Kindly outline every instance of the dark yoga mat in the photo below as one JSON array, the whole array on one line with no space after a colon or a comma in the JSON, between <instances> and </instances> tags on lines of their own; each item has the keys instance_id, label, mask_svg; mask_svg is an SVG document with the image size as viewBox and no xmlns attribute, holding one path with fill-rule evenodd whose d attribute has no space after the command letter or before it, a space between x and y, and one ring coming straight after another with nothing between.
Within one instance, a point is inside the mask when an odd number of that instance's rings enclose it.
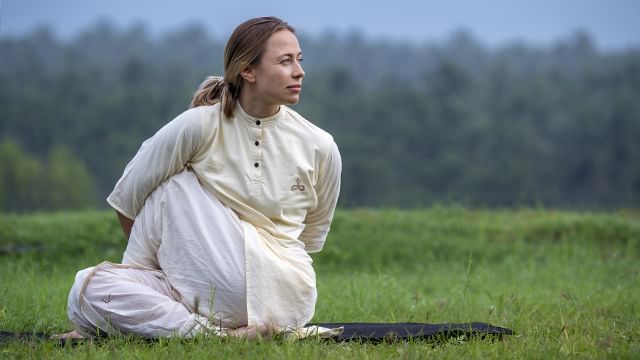
<instances>
[{"instance_id":1,"label":"dark yoga mat","mask_svg":"<svg viewBox=\"0 0 640 360\"><path fill-rule=\"evenodd\" d=\"M504 335L510 335L515 334L512 330L479 322L450 324L402 323L321 323L309 324L330 328L344 327L343 331L340 335L326 339L340 342L349 341L373 342L411 340L443 341L464 335L469 338L492 339L500 339ZM11 341L55 341L64 346L65 340L50 339L48 334L42 333L0 331L0 343ZM83 343L84 339L70 339L71 344Z\"/></svg>"},{"instance_id":2,"label":"dark yoga mat","mask_svg":"<svg viewBox=\"0 0 640 360\"><path fill-rule=\"evenodd\" d=\"M515 333L510 329L479 322L474 322L470 323L433 324L421 323L323 323L311 324L329 328L344 327L342 334L331 339L338 341L361 341L378 342L386 340L428 340L439 341L464 335L470 338L479 338L483 339L488 338L500 339L504 335L511 335Z\"/></svg>"}]
</instances>

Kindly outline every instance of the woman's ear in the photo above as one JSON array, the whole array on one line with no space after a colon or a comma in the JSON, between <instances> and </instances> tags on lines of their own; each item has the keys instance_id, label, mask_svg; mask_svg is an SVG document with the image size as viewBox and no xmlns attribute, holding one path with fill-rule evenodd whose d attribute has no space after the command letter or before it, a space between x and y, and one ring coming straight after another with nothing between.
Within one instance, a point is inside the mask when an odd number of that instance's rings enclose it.
<instances>
[{"instance_id":1,"label":"woman's ear","mask_svg":"<svg viewBox=\"0 0 640 360\"><path fill-rule=\"evenodd\" d=\"M240 74L244 81L251 83L255 82L256 78L255 72L253 67L249 66L248 66L243 70L242 70Z\"/></svg>"}]
</instances>

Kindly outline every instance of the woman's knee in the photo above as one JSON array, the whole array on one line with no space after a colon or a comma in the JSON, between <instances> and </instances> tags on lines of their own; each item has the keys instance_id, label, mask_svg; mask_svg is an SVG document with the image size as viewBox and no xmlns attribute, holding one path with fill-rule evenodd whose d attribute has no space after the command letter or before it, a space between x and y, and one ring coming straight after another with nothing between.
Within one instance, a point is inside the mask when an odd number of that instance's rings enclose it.
<instances>
[{"instance_id":1,"label":"woman's knee","mask_svg":"<svg viewBox=\"0 0 640 360\"><path fill-rule=\"evenodd\" d=\"M74 326L74 329L85 335L92 334L95 327L85 316L81 308L81 301L80 296L84 285L94 268L90 267L77 272L68 296L67 307L67 312L68 318Z\"/></svg>"},{"instance_id":2,"label":"woman's knee","mask_svg":"<svg viewBox=\"0 0 640 360\"><path fill-rule=\"evenodd\" d=\"M84 269L77 272L71 289L71 294L79 294L87 279L94 270L94 267L90 267Z\"/></svg>"}]
</instances>

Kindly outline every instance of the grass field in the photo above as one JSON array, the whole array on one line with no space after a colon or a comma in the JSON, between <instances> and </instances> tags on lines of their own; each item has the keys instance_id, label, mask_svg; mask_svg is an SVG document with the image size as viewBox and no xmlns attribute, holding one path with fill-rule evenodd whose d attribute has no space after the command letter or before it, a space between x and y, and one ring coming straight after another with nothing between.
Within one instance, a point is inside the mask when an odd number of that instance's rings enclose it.
<instances>
[{"instance_id":1,"label":"grass field","mask_svg":"<svg viewBox=\"0 0 640 360\"><path fill-rule=\"evenodd\" d=\"M377 344L329 343L313 340L290 342L280 340L255 342L206 338L184 341L174 339L145 344L137 339L117 338L74 346L58 347L46 341L0 343L0 358L56 358L60 357L133 358L248 358L261 357L284 358L419 358L427 356L444 358L640 358L640 213L632 211L609 213L583 213L549 210L472 210L450 207L420 210L363 210L339 211L324 251L314 256L318 278L319 298L314 322L457 322L480 321L511 328L518 333L498 342L454 338L440 345L422 341ZM66 296L76 271L105 259L118 262L126 245L112 212L66 213L21 216L0 215L0 330L57 333L69 329L65 310Z\"/></svg>"}]
</instances>

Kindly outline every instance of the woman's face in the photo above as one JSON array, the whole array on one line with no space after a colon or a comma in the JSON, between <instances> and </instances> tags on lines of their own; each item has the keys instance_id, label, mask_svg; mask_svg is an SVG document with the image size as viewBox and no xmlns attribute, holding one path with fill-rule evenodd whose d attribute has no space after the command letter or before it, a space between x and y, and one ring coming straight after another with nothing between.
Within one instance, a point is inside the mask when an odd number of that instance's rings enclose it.
<instances>
[{"instance_id":1,"label":"woman's face","mask_svg":"<svg viewBox=\"0 0 640 360\"><path fill-rule=\"evenodd\" d=\"M302 89L302 79L305 73L301 66L302 56L301 50L296 36L288 30L282 30L275 33L268 39L261 59L259 63L251 67L251 71L253 74L253 81L254 95L265 105L271 106L284 104L287 105L292 105L297 103Z\"/></svg>"}]
</instances>

